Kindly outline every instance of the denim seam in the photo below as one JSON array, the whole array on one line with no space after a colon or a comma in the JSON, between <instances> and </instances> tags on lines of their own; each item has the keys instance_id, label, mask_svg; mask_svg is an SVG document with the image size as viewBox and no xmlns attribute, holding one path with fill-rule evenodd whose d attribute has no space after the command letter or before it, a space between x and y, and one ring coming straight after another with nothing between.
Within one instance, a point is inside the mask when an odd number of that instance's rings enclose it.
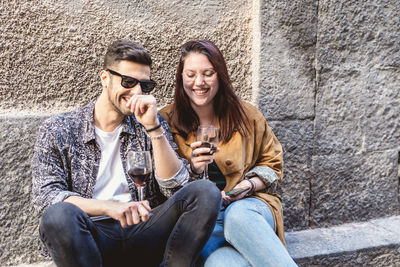
<instances>
[{"instance_id":1,"label":"denim seam","mask_svg":"<svg viewBox=\"0 0 400 267\"><path fill-rule=\"evenodd\" d=\"M183 199L178 199L180 200L177 200L173 203L171 204L169 208L165 210L165 212L161 214L162 213L158 213L157 215L157 219L158 218L162 216L170 210L168 209L171 209L173 205L174 205L178 202L180 201L187 202ZM142 232L146 230L155 224L158 220L156 220L154 219L152 223L143 228L141 231ZM132 235L136 234L138 233L132 233L124 240L126 240L130 239Z\"/></svg>"},{"instance_id":2,"label":"denim seam","mask_svg":"<svg viewBox=\"0 0 400 267\"><path fill-rule=\"evenodd\" d=\"M171 257L171 255L172 247L167 247L166 248L166 249L168 248L168 252L167 250L165 254L166 254L165 260L164 264L165 263L166 265ZM179 232L179 229L176 229L176 230L172 232L170 237L172 241L176 240L176 233ZM187 205L188 205L187 201L184 199L179 200L182 201ZM181 215L179 219L180 219L185 215Z\"/></svg>"},{"instance_id":3,"label":"denim seam","mask_svg":"<svg viewBox=\"0 0 400 267\"><path fill-rule=\"evenodd\" d=\"M94 226L98 232L100 232L108 238L115 241L124 241L128 239L126 238L119 238L113 237L108 234L101 229L101 228L96 225L96 222L93 222ZM116 220L114 220L114 221L120 223Z\"/></svg>"}]
</instances>

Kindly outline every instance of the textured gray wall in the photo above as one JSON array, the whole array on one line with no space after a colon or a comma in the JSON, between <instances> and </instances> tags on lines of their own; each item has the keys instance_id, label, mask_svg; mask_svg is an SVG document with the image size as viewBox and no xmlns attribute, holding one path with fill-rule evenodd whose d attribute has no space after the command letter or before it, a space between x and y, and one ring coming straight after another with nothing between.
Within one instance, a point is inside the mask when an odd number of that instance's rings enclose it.
<instances>
[{"instance_id":1,"label":"textured gray wall","mask_svg":"<svg viewBox=\"0 0 400 267\"><path fill-rule=\"evenodd\" d=\"M58 1L54 0L34 1L6 1L1 1L1 52L2 66L0 74L4 77L0 85L1 114L26 112L53 113L80 106L96 98L100 91L100 85L98 76L106 46L118 38L127 38L141 43L151 52L154 61L153 78L159 82L157 94L163 104L172 100L174 76L179 54L179 46L190 39L199 38L209 38L216 42L226 55L233 80L242 97L249 99L251 88L251 54L252 32L250 28L252 1L196 1L118 0Z\"/></svg>"},{"instance_id":2,"label":"textured gray wall","mask_svg":"<svg viewBox=\"0 0 400 267\"><path fill-rule=\"evenodd\" d=\"M30 262L39 260L38 255L39 248L38 231L38 226L39 216L34 210L30 200L31 184L30 159L33 151L33 145L36 140L36 133L43 118L31 116L30 117L0 116L0 160L1 164L0 173L0 222L0 264L2 267L6 263Z\"/></svg>"},{"instance_id":3,"label":"textured gray wall","mask_svg":"<svg viewBox=\"0 0 400 267\"><path fill-rule=\"evenodd\" d=\"M312 163L313 137L313 121L315 117L314 99L315 91L315 73L314 69L317 24L317 2L312 0L302 1L261 1L261 46L260 57L253 60L260 60L259 81L257 102L270 123L284 148L285 169L282 185L282 195L284 199L284 206L285 224L288 229L303 229L309 226L310 200L310 183L312 179L311 167Z\"/></svg>"},{"instance_id":4,"label":"textured gray wall","mask_svg":"<svg viewBox=\"0 0 400 267\"><path fill-rule=\"evenodd\" d=\"M400 140L400 11L399 2L395 0L389 1L376 0L360 1L325 1L319 1L319 17L316 52L317 58L317 83L315 108L313 162L313 178L311 184L311 226L324 226L357 220L364 220L377 217L399 214L399 179L398 172Z\"/></svg>"},{"instance_id":5,"label":"textured gray wall","mask_svg":"<svg viewBox=\"0 0 400 267\"><path fill-rule=\"evenodd\" d=\"M282 0L241 0L237 1L203 0L134 1L130 0L69 0L14 1L4 0L0 2L0 56L1 60L0 71L0 193L0 265L39 261L37 229L38 218L30 204L30 159L38 125L48 115L72 109L94 100L101 90L98 75L101 68L102 57L108 44L118 38L127 38L142 43L154 56L153 77L160 85L156 93L161 105L172 102L174 75L181 43L194 38L208 38L214 41L224 53L235 88L240 96L257 104L269 121L285 150L285 174L282 187L286 229L292 230L334 225L345 222L360 221L399 213L400 85L400 8L396 0L337 1L317 0L288 1Z\"/></svg>"},{"instance_id":6,"label":"textured gray wall","mask_svg":"<svg viewBox=\"0 0 400 267\"><path fill-rule=\"evenodd\" d=\"M323 0L289 1L280 0L276 1L261 1L261 42L260 56L253 60L260 60L258 96L257 101L284 147L286 168L282 187L284 203L285 222L287 229L303 229L307 227L322 227L398 214L400 210L399 197L400 106L400 7L398 1L369 0L365 1L327 1Z\"/></svg>"},{"instance_id":7,"label":"textured gray wall","mask_svg":"<svg viewBox=\"0 0 400 267\"><path fill-rule=\"evenodd\" d=\"M239 94L245 99L250 100L252 88L251 54L252 36L251 19L252 1L187 0L179 1L85 0L60 1L52 0L33 1L25 0L5 0L0 2L0 24L3 28L0 32L0 130L0 177L1 184L0 223L0 265L39 261L40 257L38 252L39 242L37 232L38 216L33 211L30 201L30 190L31 186L29 165L37 129L44 116L72 109L94 100L100 92L100 84L98 76L107 45L119 38L127 38L141 43L151 52L154 62L152 75L159 85L156 95L162 106L172 101L175 70L177 65L180 45L191 39L212 39L226 55L231 76Z\"/></svg>"}]
</instances>

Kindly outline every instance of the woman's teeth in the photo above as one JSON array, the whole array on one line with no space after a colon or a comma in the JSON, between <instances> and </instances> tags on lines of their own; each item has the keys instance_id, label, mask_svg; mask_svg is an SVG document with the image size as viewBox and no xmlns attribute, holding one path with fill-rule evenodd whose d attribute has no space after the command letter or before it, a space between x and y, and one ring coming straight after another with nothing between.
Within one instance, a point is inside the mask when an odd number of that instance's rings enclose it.
<instances>
[{"instance_id":1,"label":"woman's teeth","mask_svg":"<svg viewBox=\"0 0 400 267\"><path fill-rule=\"evenodd\" d=\"M209 89L204 89L202 90L195 90L193 91L197 94L205 94L208 90Z\"/></svg>"}]
</instances>

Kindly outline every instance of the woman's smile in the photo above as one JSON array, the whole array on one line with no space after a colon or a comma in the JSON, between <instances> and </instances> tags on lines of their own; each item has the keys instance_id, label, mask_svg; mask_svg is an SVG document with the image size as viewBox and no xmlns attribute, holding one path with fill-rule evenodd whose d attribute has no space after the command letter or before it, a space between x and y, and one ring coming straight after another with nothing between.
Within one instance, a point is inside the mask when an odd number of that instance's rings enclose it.
<instances>
[{"instance_id":1,"label":"woman's smile","mask_svg":"<svg viewBox=\"0 0 400 267\"><path fill-rule=\"evenodd\" d=\"M184 66L182 74L183 80L183 85L184 89L192 104L196 106L207 106L213 103L214 98L218 91L219 87L218 75L215 71L213 66L206 56L200 53L191 53L186 56L184 62Z\"/></svg>"}]
</instances>

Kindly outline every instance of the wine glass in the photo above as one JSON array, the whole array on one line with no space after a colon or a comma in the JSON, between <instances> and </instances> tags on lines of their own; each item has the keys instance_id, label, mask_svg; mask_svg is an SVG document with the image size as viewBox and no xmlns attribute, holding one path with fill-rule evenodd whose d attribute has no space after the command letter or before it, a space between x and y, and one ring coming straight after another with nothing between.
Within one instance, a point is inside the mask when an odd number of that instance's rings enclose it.
<instances>
[{"instance_id":1,"label":"wine glass","mask_svg":"<svg viewBox=\"0 0 400 267\"><path fill-rule=\"evenodd\" d=\"M198 141L202 141L202 143L200 147L205 147L210 148L210 155L211 155L217 150L218 140L218 128L214 126L199 126L197 131L196 134L196 140ZM208 179L208 165L206 165L204 171L203 179Z\"/></svg>"},{"instance_id":2,"label":"wine glass","mask_svg":"<svg viewBox=\"0 0 400 267\"><path fill-rule=\"evenodd\" d=\"M138 195L139 201L144 201L144 190L146 183L150 176L153 170L151 154L150 151L129 151L127 155L128 174L135 184L138 190Z\"/></svg>"}]
</instances>

